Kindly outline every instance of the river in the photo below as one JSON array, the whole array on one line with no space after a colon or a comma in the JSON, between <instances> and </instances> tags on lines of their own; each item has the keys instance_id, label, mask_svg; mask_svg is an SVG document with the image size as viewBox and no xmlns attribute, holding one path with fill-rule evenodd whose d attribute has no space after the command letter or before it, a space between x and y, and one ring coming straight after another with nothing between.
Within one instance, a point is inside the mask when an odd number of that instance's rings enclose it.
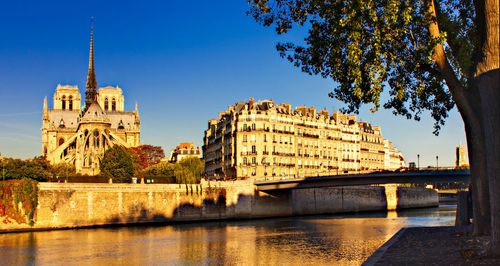
<instances>
[{"instance_id":1,"label":"river","mask_svg":"<svg viewBox=\"0 0 500 266\"><path fill-rule=\"evenodd\" d=\"M360 264L403 227L420 226L441 226L454 224L456 205L442 205L438 208L415 209L396 212L372 212L352 214L307 216L266 219L162 225L46 231L38 232L0 234L0 265L12 264L45 265L193 265L205 264L226 265L317 265Z\"/></svg>"}]
</instances>

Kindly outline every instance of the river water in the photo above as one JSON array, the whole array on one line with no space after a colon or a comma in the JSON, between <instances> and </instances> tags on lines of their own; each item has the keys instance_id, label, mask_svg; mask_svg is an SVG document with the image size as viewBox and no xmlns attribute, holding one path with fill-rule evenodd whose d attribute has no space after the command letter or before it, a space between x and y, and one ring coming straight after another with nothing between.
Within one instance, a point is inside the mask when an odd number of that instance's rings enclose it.
<instances>
[{"instance_id":1,"label":"river water","mask_svg":"<svg viewBox=\"0 0 500 266\"><path fill-rule=\"evenodd\" d=\"M63 265L195 265L205 264L226 265L329 265L348 264L359 265L403 227L416 226L434 226L453 225L456 207L452 205L442 205L438 208L415 209L396 212L372 212L353 214L308 216L252 220L196 223L154 226L142 226L51 231L24 233L12 233L0 235L0 265L12 264Z\"/></svg>"}]
</instances>

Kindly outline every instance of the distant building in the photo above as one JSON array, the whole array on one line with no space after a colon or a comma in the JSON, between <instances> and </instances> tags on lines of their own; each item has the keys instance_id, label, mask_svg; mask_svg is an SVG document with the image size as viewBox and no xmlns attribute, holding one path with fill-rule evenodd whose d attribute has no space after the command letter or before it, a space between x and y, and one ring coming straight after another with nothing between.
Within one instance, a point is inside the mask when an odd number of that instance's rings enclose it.
<instances>
[{"instance_id":1,"label":"distant building","mask_svg":"<svg viewBox=\"0 0 500 266\"><path fill-rule=\"evenodd\" d=\"M81 96L77 86L58 85L53 98L53 109L48 109L47 98L44 99L43 108L42 141L42 154L53 164L65 162L74 165L78 173L94 175L99 173L100 162L105 150L114 145L119 145L125 147L131 147L138 146L140 142L140 120L136 103L135 111L124 111L124 98L120 87L106 87L97 89L96 77L94 67L93 44L93 33L91 33L89 64L86 86L85 107L81 107Z\"/></svg>"},{"instance_id":2,"label":"distant building","mask_svg":"<svg viewBox=\"0 0 500 266\"><path fill-rule=\"evenodd\" d=\"M257 102L250 98L248 102L238 102L219 114L218 119L211 119L208 123L208 128L205 132L203 150L203 157L205 161L205 174L209 177L219 176L236 178L245 177L303 177L368 172L386 169L396 169L405 163L397 149L386 143L382 136L380 127L374 126L367 122L361 121L356 121L356 116L350 116L336 112L330 115L327 110L316 111L314 107L298 106L294 111L289 103L276 104L271 100L265 100Z\"/></svg>"},{"instance_id":3,"label":"distant building","mask_svg":"<svg viewBox=\"0 0 500 266\"><path fill-rule=\"evenodd\" d=\"M464 146L460 144L460 145L456 147L456 166L457 168L467 166L469 165L466 155L466 151Z\"/></svg>"},{"instance_id":4,"label":"distant building","mask_svg":"<svg viewBox=\"0 0 500 266\"><path fill-rule=\"evenodd\" d=\"M196 147L195 148L194 143L180 143L177 147L172 150L169 157L169 162L175 163L187 157L192 157L201 158L200 146Z\"/></svg>"},{"instance_id":5,"label":"distant building","mask_svg":"<svg viewBox=\"0 0 500 266\"><path fill-rule=\"evenodd\" d=\"M396 170L406 166L405 161L401 152L394 147L392 146L392 142L385 139L384 140L384 169L389 170Z\"/></svg>"}]
</instances>

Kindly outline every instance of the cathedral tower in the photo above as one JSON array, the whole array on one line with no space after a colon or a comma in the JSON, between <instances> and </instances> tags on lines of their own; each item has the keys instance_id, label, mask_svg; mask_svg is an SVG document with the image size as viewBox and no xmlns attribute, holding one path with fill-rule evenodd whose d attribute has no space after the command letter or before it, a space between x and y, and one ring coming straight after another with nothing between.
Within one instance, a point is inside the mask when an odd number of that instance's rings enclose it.
<instances>
[{"instance_id":1,"label":"cathedral tower","mask_svg":"<svg viewBox=\"0 0 500 266\"><path fill-rule=\"evenodd\" d=\"M94 66L94 59L93 38L93 26L92 24L91 31L90 49L89 58L89 65L87 78L86 85L85 108L84 112L88 109L92 102L97 101L97 84Z\"/></svg>"}]
</instances>

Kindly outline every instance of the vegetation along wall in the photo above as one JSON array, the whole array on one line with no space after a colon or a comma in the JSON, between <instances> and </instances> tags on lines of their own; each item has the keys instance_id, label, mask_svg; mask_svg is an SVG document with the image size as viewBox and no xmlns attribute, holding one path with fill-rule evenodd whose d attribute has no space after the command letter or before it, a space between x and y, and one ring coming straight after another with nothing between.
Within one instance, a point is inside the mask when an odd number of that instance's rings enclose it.
<instances>
[{"instance_id":1,"label":"vegetation along wall","mask_svg":"<svg viewBox=\"0 0 500 266\"><path fill-rule=\"evenodd\" d=\"M376 187L369 186L302 189L267 192L257 191L251 181L204 182L194 185L174 184L94 184L72 183L38 183L38 203L35 210L32 223L27 219L18 221L1 214L0 230L29 230L94 226L99 225L190 221L229 219L240 219L311 214L382 210L411 207L438 206L438 196L435 191L418 188Z\"/></svg>"}]
</instances>

